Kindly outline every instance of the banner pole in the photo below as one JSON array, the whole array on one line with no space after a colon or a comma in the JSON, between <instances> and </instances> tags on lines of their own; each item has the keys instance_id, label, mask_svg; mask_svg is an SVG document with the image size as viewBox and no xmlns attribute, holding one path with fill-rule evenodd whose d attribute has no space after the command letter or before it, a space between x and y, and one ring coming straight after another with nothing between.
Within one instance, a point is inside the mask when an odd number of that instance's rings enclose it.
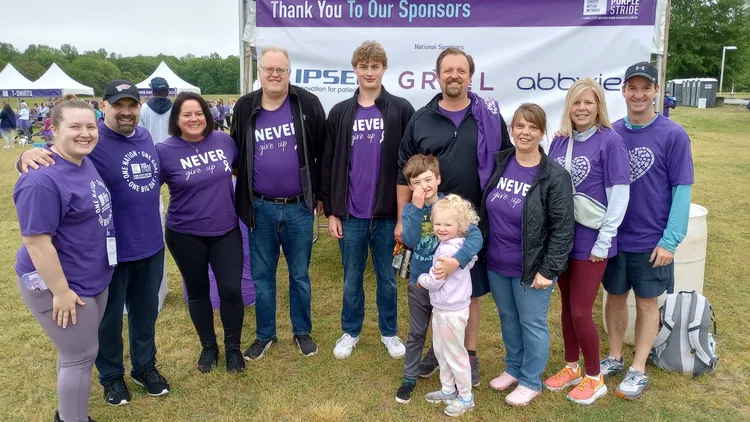
<instances>
[{"instance_id":1,"label":"banner pole","mask_svg":"<svg viewBox=\"0 0 750 422\"><path fill-rule=\"evenodd\" d=\"M668 57L669 33L671 14L671 0L666 0L665 21L664 37L663 50L660 59L659 73L660 88L658 97L658 101L656 105L656 111L660 113L663 112L664 97L667 87L666 81Z\"/></svg>"}]
</instances>

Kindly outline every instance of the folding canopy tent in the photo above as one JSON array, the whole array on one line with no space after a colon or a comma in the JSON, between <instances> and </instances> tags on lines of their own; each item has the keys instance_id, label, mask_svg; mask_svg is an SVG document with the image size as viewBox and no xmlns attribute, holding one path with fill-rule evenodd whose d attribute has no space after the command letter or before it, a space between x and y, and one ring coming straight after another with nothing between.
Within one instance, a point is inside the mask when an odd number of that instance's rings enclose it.
<instances>
[{"instance_id":1,"label":"folding canopy tent","mask_svg":"<svg viewBox=\"0 0 750 422\"><path fill-rule=\"evenodd\" d=\"M69 94L94 96L94 92L93 88L84 85L78 82L65 73L55 62L50 67L38 80L34 82L37 87L41 89L53 90L58 93L53 95L65 95Z\"/></svg>"},{"instance_id":2,"label":"folding canopy tent","mask_svg":"<svg viewBox=\"0 0 750 422\"><path fill-rule=\"evenodd\" d=\"M151 96L152 94L149 84L152 79L156 77L161 77L165 79L169 86L169 95L174 96L182 92L193 92L199 94L201 93L201 89L185 81L175 74L169 66L163 61L162 61L153 73L143 81L137 84L136 85L141 96Z\"/></svg>"},{"instance_id":3,"label":"folding canopy tent","mask_svg":"<svg viewBox=\"0 0 750 422\"><path fill-rule=\"evenodd\" d=\"M31 81L26 78L12 66L9 62L0 74L0 97L13 97L17 98L24 97L45 97L56 96L61 94L60 90L46 89L39 87L36 83Z\"/></svg>"}]
</instances>

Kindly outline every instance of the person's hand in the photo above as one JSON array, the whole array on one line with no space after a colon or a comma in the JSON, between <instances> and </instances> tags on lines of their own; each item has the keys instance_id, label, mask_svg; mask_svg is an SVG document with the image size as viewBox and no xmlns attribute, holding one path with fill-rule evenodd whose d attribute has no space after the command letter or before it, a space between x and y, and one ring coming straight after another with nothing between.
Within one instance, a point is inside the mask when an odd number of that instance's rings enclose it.
<instances>
[{"instance_id":1,"label":"person's hand","mask_svg":"<svg viewBox=\"0 0 750 422\"><path fill-rule=\"evenodd\" d=\"M560 129L557 129L554 134L553 136L554 138L559 137L563 137L567 135Z\"/></svg>"},{"instance_id":2,"label":"person's hand","mask_svg":"<svg viewBox=\"0 0 750 422\"><path fill-rule=\"evenodd\" d=\"M425 196L424 189L420 186L421 187L416 187L413 192L412 199L412 201L413 205L420 209L424 207L425 200Z\"/></svg>"},{"instance_id":3,"label":"person's hand","mask_svg":"<svg viewBox=\"0 0 750 422\"><path fill-rule=\"evenodd\" d=\"M538 272L535 276L533 281L531 287L537 289L548 289L552 284L552 280L546 278L539 273Z\"/></svg>"},{"instance_id":4,"label":"person's hand","mask_svg":"<svg viewBox=\"0 0 750 422\"><path fill-rule=\"evenodd\" d=\"M451 257L438 257L436 263L433 268L433 273L437 279L447 278L454 271L461 265L455 258Z\"/></svg>"},{"instance_id":5,"label":"person's hand","mask_svg":"<svg viewBox=\"0 0 750 422\"><path fill-rule=\"evenodd\" d=\"M315 210L315 215L318 216L322 215L324 209L322 201L318 201L317 204L317 206Z\"/></svg>"},{"instance_id":6,"label":"person's hand","mask_svg":"<svg viewBox=\"0 0 750 422\"><path fill-rule=\"evenodd\" d=\"M399 219L395 227L394 232L394 237L397 243L398 242L403 243L402 237L403 229L403 225L401 219Z\"/></svg>"},{"instance_id":7,"label":"person's hand","mask_svg":"<svg viewBox=\"0 0 750 422\"><path fill-rule=\"evenodd\" d=\"M332 215L328 217L328 229L331 236L337 239L343 239L343 231L341 221L338 217Z\"/></svg>"},{"instance_id":8,"label":"person's hand","mask_svg":"<svg viewBox=\"0 0 750 422\"><path fill-rule=\"evenodd\" d=\"M673 260L675 254L659 246L656 246L651 255L649 261L653 263L653 268L661 267L669 265Z\"/></svg>"},{"instance_id":9,"label":"person's hand","mask_svg":"<svg viewBox=\"0 0 750 422\"><path fill-rule=\"evenodd\" d=\"M47 167L56 163L52 158L53 153L50 150L42 148L33 148L22 153L20 160L20 173L27 173L30 167L33 169L39 169L40 165Z\"/></svg>"},{"instance_id":10,"label":"person's hand","mask_svg":"<svg viewBox=\"0 0 750 422\"><path fill-rule=\"evenodd\" d=\"M66 291L58 295L53 295L53 299L52 318L57 321L57 325L67 329L69 319L72 324L76 324L77 320L76 305L84 306L85 304L75 292L69 289L66 290Z\"/></svg>"},{"instance_id":11,"label":"person's hand","mask_svg":"<svg viewBox=\"0 0 750 422\"><path fill-rule=\"evenodd\" d=\"M592 254L590 254L590 260L593 264L594 263L600 262L604 260L604 258L601 258Z\"/></svg>"}]
</instances>

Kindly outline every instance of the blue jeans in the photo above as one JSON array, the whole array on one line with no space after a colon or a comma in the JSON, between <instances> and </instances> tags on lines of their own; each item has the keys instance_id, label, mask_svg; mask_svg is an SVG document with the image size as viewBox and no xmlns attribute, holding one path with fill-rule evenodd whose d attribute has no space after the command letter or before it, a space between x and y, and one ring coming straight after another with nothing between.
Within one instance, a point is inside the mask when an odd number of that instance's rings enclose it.
<instances>
[{"instance_id":1,"label":"blue jeans","mask_svg":"<svg viewBox=\"0 0 750 422\"><path fill-rule=\"evenodd\" d=\"M500 316L502 338L506 349L505 362L505 371L510 375L519 379L519 385L538 391L542 390L541 376L546 366L549 355L549 332L547 322L547 315L553 288L539 289L521 285L520 277L507 277L488 269L490 288ZM555 278L551 287L557 282Z\"/></svg>"},{"instance_id":2,"label":"blue jeans","mask_svg":"<svg viewBox=\"0 0 750 422\"><path fill-rule=\"evenodd\" d=\"M379 328L382 336L390 337L397 335L397 290L395 270L392 266L393 252L395 245L394 232L397 220L384 218L361 219L350 216L341 220L343 233L343 238L339 240L344 272L343 303L341 317L342 331L353 337L359 336L363 325L365 305L364 276L368 253L368 244L371 251L374 270L376 277L376 298L379 320Z\"/></svg>"},{"instance_id":3,"label":"blue jeans","mask_svg":"<svg viewBox=\"0 0 750 422\"><path fill-rule=\"evenodd\" d=\"M313 214L303 202L292 204L277 204L257 198L253 198L255 228L249 230L250 260L251 273L255 289L256 299L256 338L264 342L273 339L276 335L276 275L281 245L287 262L289 282L290 316L294 335L310 334L312 328L311 317L311 284L309 276L313 233Z\"/></svg>"}]
</instances>

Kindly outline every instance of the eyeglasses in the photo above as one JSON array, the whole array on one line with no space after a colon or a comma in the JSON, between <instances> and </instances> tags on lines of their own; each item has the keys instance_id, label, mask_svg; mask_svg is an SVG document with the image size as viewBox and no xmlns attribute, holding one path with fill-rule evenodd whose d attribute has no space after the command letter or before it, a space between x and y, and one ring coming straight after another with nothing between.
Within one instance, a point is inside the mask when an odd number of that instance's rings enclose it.
<instances>
[{"instance_id":1,"label":"eyeglasses","mask_svg":"<svg viewBox=\"0 0 750 422\"><path fill-rule=\"evenodd\" d=\"M272 67L268 67L260 66L260 69L262 69L266 75L271 75L274 73L278 73L279 76L285 76L289 74L290 74L291 70L289 69L278 68Z\"/></svg>"}]
</instances>

